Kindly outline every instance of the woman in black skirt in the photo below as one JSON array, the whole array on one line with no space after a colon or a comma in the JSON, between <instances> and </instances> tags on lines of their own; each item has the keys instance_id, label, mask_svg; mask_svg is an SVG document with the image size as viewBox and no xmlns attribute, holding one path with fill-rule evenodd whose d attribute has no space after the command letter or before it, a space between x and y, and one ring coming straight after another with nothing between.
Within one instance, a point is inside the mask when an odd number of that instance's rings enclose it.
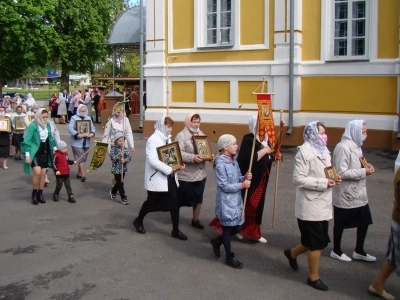
<instances>
[{"instance_id":1,"label":"woman in black skirt","mask_svg":"<svg viewBox=\"0 0 400 300\"><path fill-rule=\"evenodd\" d=\"M307 252L309 273L307 284L318 290L327 291L328 287L319 279L319 262L322 249L326 248L330 240L328 233L329 220L332 218L332 187L341 182L340 178L327 178L325 174L325 168L331 166L331 156L326 146L327 138L324 125L317 121L309 123L305 128L303 135L305 142L299 147L295 159L295 164L293 176L293 180L296 187L295 215L297 219L299 228L301 235L301 243L291 249L284 250L284 254L288 260L291 268L298 271L297 257L301 254Z\"/></svg>"},{"instance_id":2,"label":"woman in black skirt","mask_svg":"<svg viewBox=\"0 0 400 300\"><path fill-rule=\"evenodd\" d=\"M340 261L350 262L351 258L341 251L341 240L344 229L353 228L357 228L357 239L355 249L352 255L353 259L371 262L377 261L375 257L366 253L364 249L364 243L369 226L372 222L371 212L368 203L368 199L366 187L366 177L373 174L375 170L372 165L367 163L363 165L360 159L363 155L361 147L367 136L367 128L364 120L354 120L349 122L342 137L341 141L335 148L333 154L333 163L338 173L343 180L343 184L339 187L334 189L333 201L334 209L334 247L330 255L331 257Z\"/></svg>"},{"instance_id":3,"label":"woman in black skirt","mask_svg":"<svg viewBox=\"0 0 400 300\"><path fill-rule=\"evenodd\" d=\"M25 155L23 166L25 174L31 175L30 174L31 167L33 171L32 184L33 188L32 195L32 202L35 206L39 203L46 203L42 193L45 184L47 168L52 166L52 162L53 152L56 148L56 142L51 133L51 127L48 121L48 111L42 108L35 114L35 120L29 124L25 134L24 140L21 145L21 148Z\"/></svg>"},{"instance_id":4,"label":"woman in black skirt","mask_svg":"<svg viewBox=\"0 0 400 300\"><path fill-rule=\"evenodd\" d=\"M164 211L170 211L172 223L173 224L172 237L182 240L187 240L187 236L179 231L179 203L177 174L170 166L160 161L157 152L157 148L170 143L170 138L173 124L173 120L168 117L163 117L157 121L154 127L155 131L146 144L146 155L145 174L144 178L145 182L145 188L147 191L147 200L143 203L138 217L132 222L138 233L145 234L146 231L143 225L144 218L149 212ZM183 165L180 170L184 170Z\"/></svg>"},{"instance_id":5,"label":"woman in black skirt","mask_svg":"<svg viewBox=\"0 0 400 300\"><path fill-rule=\"evenodd\" d=\"M175 139L179 144L183 160L185 164L185 169L178 174L179 184L180 205L194 208L193 209L193 215L191 223L192 226L199 229L204 229L204 225L200 222L199 217L203 200L203 196L206 182L206 176L205 161L201 158L200 154L195 151L193 136L204 136L204 133L200 129L200 123L201 119L198 113L188 113L185 118L185 128L179 133L178 133Z\"/></svg>"},{"instance_id":6,"label":"woman in black skirt","mask_svg":"<svg viewBox=\"0 0 400 300\"><path fill-rule=\"evenodd\" d=\"M8 125L10 130L9 132L5 131L0 131L0 159L2 159L3 163L2 165L3 169L7 170L8 169L7 162L7 158L9 157L10 151L10 143L11 123L11 119L5 115L6 113L5 108L0 106L0 122L8 122Z\"/></svg>"}]
</instances>

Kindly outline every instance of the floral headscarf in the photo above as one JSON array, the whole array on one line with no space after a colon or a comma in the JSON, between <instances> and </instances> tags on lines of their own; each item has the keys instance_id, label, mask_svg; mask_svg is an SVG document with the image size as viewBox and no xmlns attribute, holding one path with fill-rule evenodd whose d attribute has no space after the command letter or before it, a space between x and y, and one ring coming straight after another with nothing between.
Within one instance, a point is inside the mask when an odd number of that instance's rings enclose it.
<instances>
[{"instance_id":1,"label":"floral headscarf","mask_svg":"<svg viewBox=\"0 0 400 300\"><path fill-rule=\"evenodd\" d=\"M258 120L257 116L252 116L249 121L249 132L256 136L256 139L260 142L264 144L268 144L268 134L266 133L263 141L260 141L259 138L256 126L257 126L257 122Z\"/></svg>"},{"instance_id":2,"label":"floral headscarf","mask_svg":"<svg viewBox=\"0 0 400 300\"><path fill-rule=\"evenodd\" d=\"M46 109L42 108L40 108L35 115L35 121L39 127L43 128L41 129L46 129L47 123L48 122L44 120L42 114L44 110L47 111Z\"/></svg>"},{"instance_id":3,"label":"floral headscarf","mask_svg":"<svg viewBox=\"0 0 400 300\"><path fill-rule=\"evenodd\" d=\"M165 125L165 117L161 117L163 118L158 119L154 126L155 130L161 132L166 138L167 140L170 136L170 135L167 131Z\"/></svg>"},{"instance_id":4,"label":"floral headscarf","mask_svg":"<svg viewBox=\"0 0 400 300\"><path fill-rule=\"evenodd\" d=\"M319 133L319 129L317 125L318 121L313 121L309 123L308 123L305 128L303 134L304 141L309 143L314 150L315 150L317 154L320 158L324 158L327 150L326 143L322 138Z\"/></svg>"},{"instance_id":5,"label":"floral headscarf","mask_svg":"<svg viewBox=\"0 0 400 300\"><path fill-rule=\"evenodd\" d=\"M344 137L345 137L352 140L360 147L361 147L363 143L362 138L362 127L365 121L363 120L353 120L349 122L348 123L346 127L343 136Z\"/></svg>"}]
</instances>

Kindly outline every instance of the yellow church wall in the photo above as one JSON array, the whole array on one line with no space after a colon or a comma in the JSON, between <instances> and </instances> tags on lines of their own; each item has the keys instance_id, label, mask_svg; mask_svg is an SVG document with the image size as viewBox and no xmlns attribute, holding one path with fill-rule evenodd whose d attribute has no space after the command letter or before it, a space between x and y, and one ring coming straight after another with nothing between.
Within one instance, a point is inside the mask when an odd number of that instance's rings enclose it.
<instances>
[{"instance_id":1,"label":"yellow church wall","mask_svg":"<svg viewBox=\"0 0 400 300\"><path fill-rule=\"evenodd\" d=\"M203 101L206 103L230 103L230 82L224 81L205 81L204 84Z\"/></svg>"},{"instance_id":2,"label":"yellow church wall","mask_svg":"<svg viewBox=\"0 0 400 300\"><path fill-rule=\"evenodd\" d=\"M194 81L172 81L171 84L171 102L183 102L196 103L196 82Z\"/></svg>"},{"instance_id":3,"label":"yellow church wall","mask_svg":"<svg viewBox=\"0 0 400 300\"><path fill-rule=\"evenodd\" d=\"M321 47L320 49L321 31L321 0L303 0L302 21L302 60L307 61L320 60L320 55Z\"/></svg>"},{"instance_id":4,"label":"yellow church wall","mask_svg":"<svg viewBox=\"0 0 400 300\"><path fill-rule=\"evenodd\" d=\"M173 26L173 49L182 49L193 48L194 44L194 0L172 0Z\"/></svg>"},{"instance_id":5,"label":"yellow church wall","mask_svg":"<svg viewBox=\"0 0 400 300\"><path fill-rule=\"evenodd\" d=\"M239 81L238 84L238 103L241 104L256 104L256 96L251 93L260 85L260 81ZM268 88L264 90L264 92L268 92Z\"/></svg>"},{"instance_id":6,"label":"yellow church wall","mask_svg":"<svg viewBox=\"0 0 400 300\"><path fill-rule=\"evenodd\" d=\"M395 58L399 57L399 0L386 0L382 1L378 1L378 58L382 59L391 58Z\"/></svg>"},{"instance_id":7,"label":"yellow church wall","mask_svg":"<svg viewBox=\"0 0 400 300\"><path fill-rule=\"evenodd\" d=\"M301 80L301 111L328 112L363 113L396 114L397 110L397 77L365 77L360 76L356 77L303 77Z\"/></svg>"},{"instance_id":8,"label":"yellow church wall","mask_svg":"<svg viewBox=\"0 0 400 300\"><path fill-rule=\"evenodd\" d=\"M264 44L264 35L265 9L264 5L265 0L252 0L250 5L245 1L241 1L240 6L240 20L252 20L250 21L244 21L240 22L240 44L245 45Z\"/></svg>"}]
</instances>

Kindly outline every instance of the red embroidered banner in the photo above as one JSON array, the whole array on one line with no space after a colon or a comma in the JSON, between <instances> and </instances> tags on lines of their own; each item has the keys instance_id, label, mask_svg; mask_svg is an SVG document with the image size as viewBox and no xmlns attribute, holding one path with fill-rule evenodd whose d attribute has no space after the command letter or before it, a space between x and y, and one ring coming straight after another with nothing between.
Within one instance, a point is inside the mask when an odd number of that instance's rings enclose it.
<instances>
[{"instance_id":1,"label":"red embroidered banner","mask_svg":"<svg viewBox=\"0 0 400 300\"><path fill-rule=\"evenodd\" d=\"M260 141L263 141L266 133L268 136L269 145L273 146L275 143L275 130L273 117L273 113L271 99L271 95L267 94L257 94L258 114L259 131L258 133Z\"/></svg>"}]
</instances>

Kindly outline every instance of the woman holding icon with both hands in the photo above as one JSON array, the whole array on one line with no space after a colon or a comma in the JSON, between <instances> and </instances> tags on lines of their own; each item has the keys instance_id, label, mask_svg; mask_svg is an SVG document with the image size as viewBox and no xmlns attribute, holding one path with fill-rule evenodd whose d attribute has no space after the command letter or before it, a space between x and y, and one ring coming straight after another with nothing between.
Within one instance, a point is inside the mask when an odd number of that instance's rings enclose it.
<instances>
[{"instance_id":1,"label":"woman holding icon with both hands","mask_svg":"<svg viewBox=\"0 0 400 300\"><path fill-rule=\"evenodd\" d=\"M326 178L325 169L331 166L331 157L327 146L327 136L325 132L325 127L320 121L313 121L306 126L303 133L304 143L298 147L298 151L295 158L295 163L293 175L293 181L296 187L295 214L298 221L298 225L301 235L301 243L291 249L284 250L284 254L288 260L291 268L296 271L298 270L297 257L301 254L307 252L308 256L308 264L309 272L307 284L318 290L327 291L328 287L320 280L319 273L319 262L322 250L331 242L328 233L329 220L332 219L332 188L342 182L340 176L336 180Z\"/></svg>"}]
</instances>

